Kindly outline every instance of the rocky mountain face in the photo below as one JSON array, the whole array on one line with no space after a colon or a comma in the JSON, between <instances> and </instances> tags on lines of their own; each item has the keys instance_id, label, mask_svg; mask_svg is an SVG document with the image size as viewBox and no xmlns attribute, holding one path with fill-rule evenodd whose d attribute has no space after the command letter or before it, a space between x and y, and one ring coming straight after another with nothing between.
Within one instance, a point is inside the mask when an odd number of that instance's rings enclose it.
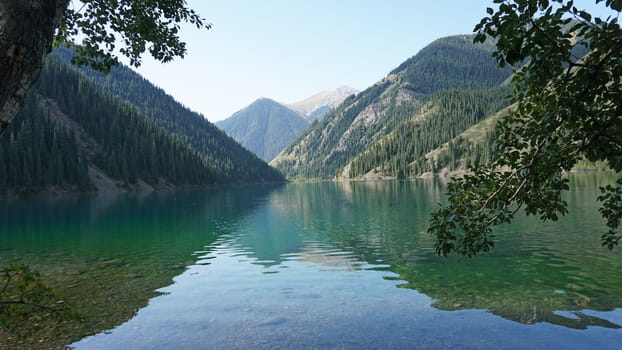
<instances>
[{"instance_id":1,"label":"rocky mountain face","mask_svg":"<svg viewBox=\"0 0 622 350\"><path fill-rule=\"evenodd\" d=\"M349 96L359 93L359 91L353 88L346 86L341 86L333 90L323 91L303 100L288 104L284 104L288 107L298 112L311 122L323 116L334 109L340 104Z\"/></svg>"},{"instance_id":2,"label":"rocky mountain face","mask_svg":"<svg viewBox=\"0 0 622 350\"><path fill-rule=\"evenodd\" d=\"M438 39L401 64L383 79L360 93L347 97L339 106L309 127L299 138L280 153L271 163L289 178L358 178L375 174L380 176L399 177L417 176L424 172L437 170L440 165L438 159L427 159L426 155L454 138L467 129L506 106L503 83L510 75L510 69L500 69L491 55L494 46L490 43L476 45L469 34Z\"/></svg>"}]
</instances>

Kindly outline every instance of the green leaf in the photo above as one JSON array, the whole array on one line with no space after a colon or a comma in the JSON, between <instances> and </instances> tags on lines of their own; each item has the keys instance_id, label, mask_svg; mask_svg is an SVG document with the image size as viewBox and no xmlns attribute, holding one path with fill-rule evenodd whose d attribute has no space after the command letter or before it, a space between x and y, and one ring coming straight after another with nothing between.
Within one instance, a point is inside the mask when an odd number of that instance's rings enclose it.
<instances>
[{"instance_id":1,"label":"green leaf","mask_svg":"<svg viewBox=\"0 0 622 350\"><path fill-rule=\"evenodd\" d=\"M614 10L619 12L622 11L622 0L607 0L606 4L611 8Z\"/></svg>"},{"instance_id":2,"label":"green leaf","mask_svg":"<svg viewBox=\"0 0 622 350\"><path fill-rule=\"evenodd\" d=\"M579 14L580 17L589 22L591 22L592 17L591 16L590 14L584 11L580 11Z\"/></svg>"},{"instance_id":3,"label":"green leaf","mask_svg":"<svg viewBox=\"0 0 622 350\"><path fill-rule=\"evenodd\" d=\"M622 169L622 125L619 114L622 109L622 71L619 63L622 59L622 30L617 22L617 16L611 16L604 20L595 16L596 27L583 23L592 21L592 15L586 11L575 8L573 1L559 0L553 11L548 0L494 0L500 6L498 11L488 14L477 27L476 42L490 37L497 45L493 56L501 67L507 63L517 65L511 80L515 109L498 123L494 148L497 159L491 164L481 165L476 161L471 174L451 181L447 190L448 204L435 213L435 225L430 225L430 232L437 236L437 251L445 255L453 251L470 257L493 247L488 236L493 225L512 221L514 211L509 209L524 207L527 214L537 215L543 220L555 220L568 212L566 204L562 199L562 191L569 191L568 180L561 178L561 170L568 171L579 159L586 158L591 161L604 160L614 169ZM601 237L604 245L612 249L622 237L618 232L622 219L622 179L617 186L604 186L598 199L603 204L600 213L610 231ZM582 44L592 52L583 57L580 64L571 59ZM622 10L622 0L606 0L607 6L616 11ZM573 24L569 14L582 19L579 24ZM570 26L575 33L567 33L563 26ZM580 43L573 43L576 34Z\"/></svg>"},{"instance_id":4,"label":"green leaf","mask_svg":"<svg viewBox=\"0 0 622 350\"><path fill-rule=\"evenodd\" d=\"M540 3L540 9L541 11L545 11L549 6L549 1L547 0L541 0Z\"/></svg>"}]
</instances>

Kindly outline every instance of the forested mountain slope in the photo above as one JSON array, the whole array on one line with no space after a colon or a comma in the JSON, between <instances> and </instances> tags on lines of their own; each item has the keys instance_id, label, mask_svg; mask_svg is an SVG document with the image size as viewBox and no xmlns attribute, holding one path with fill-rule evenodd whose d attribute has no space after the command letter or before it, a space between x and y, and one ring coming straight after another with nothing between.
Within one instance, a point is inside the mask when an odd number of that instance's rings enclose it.
<instances>
[{"instance_id":1,"label":"forested mountain slope","mask_svg":"<svg viewBox=\"0 0 622 350\"><path fill-rule=\"evenodd\" d=\"M310 123L298 113L279 103L267 98L262 98L257 100L245 108L235 113L230 117L222 121L216 123L216 125L241 144L265 161L270 161L304 130Z\"/></svg>"},{"instance_id":2,"label":"forested mountain slope","mask_svg":"<svg viewBox=\"0 0 622 350\"><path fill-rule=\"evenodd\" d=\"M510 69L500 69L492 56L493 44L475 45L470 34L439 39L429 45L389 73L387 77L355 96L347 99L333 111L315 123L271 162L289 178L316 178L357 177L371 171L381 172L389 176L414 176L426 169L423 163L416 165L422 155L447 142L469 127L505 106L504 96L508 93L500 86L510 75Z\"/></svg>"},{"instance_id":3,"label":"forested mountain slope","mask_svg":"<svg viewBox=\"0 0 622 350\"><path fill-rule=\"evenodd\" d=\"M447 90L435 94L419 113L401 124L388 135L351 160L340 175L341 177L352 178L381 175L400 178L413 177L430 172L434 173L446 168L451 171L480 162L487 162L493 158L491 142L494 135L494 122L481 125L484 120L507 106L506 97L509 91L501 87L484 90ZM475 133L476 126L479 126L479 135L469 138L461 135L468 129L473 128L471 135Z\"/></svg>"},{"instance_id":4,"label":"forested mountain slope","mask_svg":"<svg viewBox=\"0 0 622 350\"><path fill-rule=\"evenodd\" d=\"M196 150L210 165L218 170L224 182L243 182L280 181L282 175L267 165L256 156L242 147L234 140L201 115L188 109L175 100L162 89L155 86L138 74L125 66L114 67L108 75L88 69L81 69L97 87L135 106L155 125L173 134ZM56 50L54 54L68 61L72 52L65 50Z\"/></svg>"},{"instance_id":5,"label":"forested mountain slope","mask_svg":"<svg viewBox=\"0 0 622 350\"><path fill-rule=\"evenodd\" d=\"M48 58L37 83L29 95L24 107L0 141L0 193L35 192L47 190L78 191L125 189L192 187L235 182L276 181L282 180L281 175L199 116L186 111L163 92L144 81L136 85L125 85L119 81L109 85L118 87L117 93L103 87L102 80L114 80L114 75L104 78L69 65L64 55L52 54ZM141 93L154 99L153 103L135 104L119 96L134 95L138 101ZM189 122L203 133L185 134L183 124ZM124 74L138 81L140 77L125 68L120 68ZM179 132L169 132L177 127ZM192 139L198 143L191 146ZM161 101L166 97L170 101Z\"/></svg>"}]
</instances>

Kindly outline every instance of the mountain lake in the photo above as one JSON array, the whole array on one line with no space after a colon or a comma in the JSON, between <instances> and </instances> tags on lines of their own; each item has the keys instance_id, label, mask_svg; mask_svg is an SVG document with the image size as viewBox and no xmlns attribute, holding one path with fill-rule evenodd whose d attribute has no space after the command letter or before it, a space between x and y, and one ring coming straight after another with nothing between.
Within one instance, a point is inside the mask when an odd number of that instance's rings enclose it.
<instances>
[{"instance_id":1,"label":"mountain lake","mask_svg":"<svg viewBox=\"0 0 622 350\"><path fill-rule=\"evenodd\" d=\"M473 259L454 256L447 258L436 256L433 237L426 233L429 215L444 198L445 183L437 178L405 181L293 183L280 185L245 186L189 191L5 199L0 202L0 262L20 261L40 271L51 285L60 287L86 313L83 323L102 332L82 338L69 346L76 349L545 349L620 349L622 338L622 246L611 251L600 246L600 235L607 230L598 212L598 185L613 184L617 175L610 173L571 174L571 191L564 196L571 212L559 221L542 223L537 217L518 216L514 223L497 228L496 248Z\"/></svg>"}]
</instances>

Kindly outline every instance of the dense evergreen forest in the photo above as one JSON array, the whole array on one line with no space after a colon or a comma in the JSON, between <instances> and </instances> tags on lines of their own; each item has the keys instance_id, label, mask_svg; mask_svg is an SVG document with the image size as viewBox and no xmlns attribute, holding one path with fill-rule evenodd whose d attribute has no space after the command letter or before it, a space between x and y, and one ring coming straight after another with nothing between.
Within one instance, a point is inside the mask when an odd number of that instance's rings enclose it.
<instances>
[{"instance_id":1,"label":"dense evergreen forest","mask_svg":"<svg viewBox=\"0 0 622 350\"><path fill-rule=\"evenodd\" d=\"M236 182L282 181L282 176L197 113L188 110L139 75L125 67L116 67L107 75L68 64L72 52L58 49L49 56L40 78L24 109L0 144L0 164L6 164L0 172L0 192L35 192L56 187L76 191L94 190L97 186L94 178L103 173L122 187L133 189L144 183L153 187L189 187ZM510 73L508 69L500 69L491 55L492 44L475 45L471 36L455 36L437 40L397 67L382 80L357 95L352 95L333 111L314 123L273 160L273 164L289 178L356 178L372 173L398 177L411 177L445 168L452 170L492 159L494 153L489 146L493 136L490 128L481 132L476 141L462 137L461 133L507 106L506 97L510 91L502 86Z\"/></svg>"},{"instance_id":2,"label":"dense evergreen forest","mask_svg":"<svg viewBox=\"0 0 622 350\"><path fill-rule=\"evenodd\" d=\"M483 44L473 44L473 35L464 35L442 38L425 47L415 55L401 64L388 74L399 74L404 83L405 87L423 94L432 94L439 91L451 89L460 89L465 90L484 89L498 85L506 79L510 72L509 68L499 69L491 54L496 47L490 41Z\"/></svg>"},{"instance_id":3,"label":"dense evergreen forest","mask_svg":"<svg viewBox=\"0 0 622 350\"><path fill-rule=\"evenodd\" d=\"M456 137L463 131L506 106L506 95L510 92L501 87L510 75L510 69L500 69L491 54L494 47L490 42L480 45L472 43L473 36L461 35L437 40L390 72L387 77L355 96L345 100L339 107L312 126L271 162L289 178L314 178L357 177L373 170L392 176L415 176L424 172L437 169L458 155L474 157L472 147L464 145L457 146L458 140L453 141L451 155L444 153L442 159L429 162L425 160L425 155Z\"/></svg>"},{"instance_id":4,"label":"dense evergreen forest","mask_svg":"<svg viewBox=\"0 0 622 350\"><path fill-rule=\"evenodd\" d=\"M431 99L426 107L430 109L423 118L410 120L401 124L390 134L351 161L349 177L358 177L372 171L399 178L412 177L429 171L434 172L446 167L455 171L461 158L466 158L466 165L490 161L494 155L488 145L494 135L492 131L483 136L483 142L471 144L468 140L458 137L461 133L471 126L477 124L484 118L506 107L509 90L505 88L496 88L488 90L448 90L438 93ZM426 157L430 151L435 150L446 143L447 147L434 157Z\"/></svg>"},{"instance_id":5,"label":"dense evergreen forest","mask_svg":"<svg viewBox=\"0 0 622 350\"><path fill-rule=\"evenodd\" d=\"M109 74L105 74L85 68L80 69L97 88L106 91L112 95L135 106L155 125L174 135L179 139L193 148L206 160L211 167L218 170L222 182L243 182L282 181L283 177L279 172L268 166L255 155L242 147L234 140L201 115L190 110L176 101L162 89L155 86L138 74L125 66L114 67ZM68 62L71 57L71 52L67 50L56 50L53 54L62 60Z\"/></svg>"},{"instance_id":6,"label":"dense evergreen forest","mask_svg":"<svg viewBox=\"0 0 622 350\"><path fill-rule=\"evenodd\" d=\"M0 140L0 193L29 191L34 192L53 187L57 187L79 191L87 191L92 189L92 185L88 177L85 157L79 155L78 148L74 134L58 124L51 121L49 115L37 103L34 94L29 94L24 107L18 114L9 128Z\"/></svg>"},{"instance_id":7,"label":"dense evergreen forest","mask_svg":"<svg viewBox=\"0 0 622 350\"><path fill-rule=\"evenodd\" d=\"M93 177L109 176L118 186L130 189L137 188L140 181L152 187L191 187L238 182L282 181L282 175L257 158L196 113L189 112L171 98L126 68L118 68L114 74L128 78L115 80L115 76L106 77L69 65L66 52L49 56L36 85L30 94L23 109L0 141L0 193L35 192L53 189L76 191L96 190ZM135 98L120 98L124 94Z\"/></svg>"}]
</instances>

